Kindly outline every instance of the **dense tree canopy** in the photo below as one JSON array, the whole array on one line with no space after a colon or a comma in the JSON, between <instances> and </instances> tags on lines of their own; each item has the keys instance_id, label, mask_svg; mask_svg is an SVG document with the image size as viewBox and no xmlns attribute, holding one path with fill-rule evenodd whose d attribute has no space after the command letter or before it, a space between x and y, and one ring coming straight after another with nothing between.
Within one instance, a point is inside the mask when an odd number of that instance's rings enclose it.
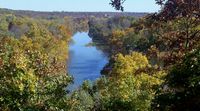
<instances>
[{"instance_id":1,"label":"dense tree canopy","mask_svg":"<svg viewBox=\"0 0 200 111\"><path fill-rule=\"evenodd\" d=\"M186 55L183 61L183 62L180 63L175 65L170 71L169 75L167 75L165 83L162 86L163 89L159 92L154 103L154 107L156 110L156 108L160 110L169 110L178 111L182 110L195 111L195 110L200 108L199 106L200 102L200 97L199 93L200 87L200 79L199 68L200 66L199 61L200 53L198 48L197 50L195 50L191 53Z\"/></svg>"},{"instance_id":2,"label":"dense tree canopy","mask_svg":"<svg viewBox=\"0 0 200 111\"><path fill-rule=\"evenodd\" d=\"M99 17L84 18L58 17L43 17L35 19L34 17L18 15L13 12L9 13L5 12L1 13L0 20L0 110L4 111L63 111L134 111L148 111L152 110L165 111L175 111L186 110L195 111L200 108L200 97L199 93L200 89L200 45L200 0L155 0L156 4L161 5L161 10L155 14L151 14L141 18L127 17ZM99 42L108 47L110 54L110 60L102 72L102 77L93 82L86 81L77 89L69 93L66 90L67 86L72 82L72 78L67 73L68 49L69 42L73 33L77 31L85 31L89 26L89 34L95 42ZM123 3L127 0L111 0L111 5L118 10L124 10Z\"/></svg>"},{"instance_id":3,"label":"dense tree canopy","mask_svg":"<svg viewBox=\"0 0 200 111\"><path fill-rule=\"evenodd\" d=\"M131 34L137 35L139 36L134 36L128 36L126 31L124 31L128 29L120 30L115 30L113 34L110 34L110 39L107 39L117 48L114 50L121 49L118 47L125 47L121 44L126 44L125 41L128 37L129 43L134 43L137 48L131 45L131 49L135 50L138 48L148 55L149 58L153 59L154 63L156 63L168 72L169 72L165 78L165 82L157 90L157 95L153 102L151 102L153 110L194 110L199 109L199 97L198 93L195 92L199 90L197 83L199 82L198 67L199 41L200 31L199 26L200 28L199 10L200 12L200 0L166 0L168 1L160 0L156 0L157 5L158 4L163 6L159 13L153 14L148 16L143 19L139 19L137 22L133 23L130 28L132 29ZM122 3L123 5L124 0L112 0L110 5L114 6L117 10L123 10ZM110 61L105 70L113 70L113 65L115 64L115 59ZM110 71L104 71L103 70L104 74L108 74ZM123 67L115 69L126 69L124 65ZM129 59L128 66L132 65ZM123 76L124 71L119 73ZM144 51L146 48L148 51ZM126 55L128 53L122 53ZM118 62L121 60L116 60ZM140 37L138 41L138 37ZM146 46L145 48L142 46Z\"/></svg>"},{"instance_id":4,"label":"dense tree canopy","mask_svg":"<svg viewBox=\"0 0 200 111\"><path fill-rule=\"evenodd\" d=\"M53 21L44 20L42 19L38 20L26 17L19 17L11 14L7 15L5 14L0 17L1 21L0 22L1 29L0 30L2 32L0 36L0 110L16 111L27 110L54 110L63 109L67 110L68 106L67 103L68 99L67 98L65 89L71 82L71 77L67 74L66 67L66 62L65 62L68 58L68 50L67 45L70 39L71 33L69 28ZM53 28L53 30L50 29ZM66 106L63 105L66 104Z\"/></svg>"}]
</instances>

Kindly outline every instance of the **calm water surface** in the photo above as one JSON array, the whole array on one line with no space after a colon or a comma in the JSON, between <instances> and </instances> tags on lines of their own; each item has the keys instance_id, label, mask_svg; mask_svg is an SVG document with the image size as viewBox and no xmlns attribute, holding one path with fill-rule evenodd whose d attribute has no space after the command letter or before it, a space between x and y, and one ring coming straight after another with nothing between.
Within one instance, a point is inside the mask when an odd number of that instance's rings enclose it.
<instances>
[{"instance_id":1,"label":"calm water surface","mask_svg":"<svg viewBox=\"0 0 200 111\"><path fill-rule=\"evenodd\" d=\"M106 64L108 63L108 58L107 54L106 54L100 50L95 46L87 46L87 44L92 42L92 39L89 37L87 32L83 32L81 33L79 32L75 34L72 39L73 39L72 42L69 47L69 57L68 70L70 74L74 77L74 85L71 87L76 88L81 85L84 80L89 80L93 81L101 76L100 73L100 72L105 65Z\"/></svg>"}]
</instances>

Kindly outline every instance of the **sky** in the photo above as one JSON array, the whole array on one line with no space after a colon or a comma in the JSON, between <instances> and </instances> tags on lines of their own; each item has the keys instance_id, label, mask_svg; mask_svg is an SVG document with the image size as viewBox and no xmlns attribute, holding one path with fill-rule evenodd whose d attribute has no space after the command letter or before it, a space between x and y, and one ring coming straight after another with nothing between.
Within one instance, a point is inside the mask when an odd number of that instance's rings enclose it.
<instances>
[{"instance_id":1,"label":"sky","mask_svg":"<svg viewBox=\"0 0 200 111\"><path fill-rule=\"evenodd\" d=\"M116 10L109 5L110 0L0 0L0 8L5 8L17 10L25 10L44 11L72 11L76 12L78 11L85 12L83 11L92 12L116 12ZM126 0L125 4L124 2L125 12L157 12L159 9L159 5L158 7L155 3L155 0Z\"/></svg>"}]
</instances>

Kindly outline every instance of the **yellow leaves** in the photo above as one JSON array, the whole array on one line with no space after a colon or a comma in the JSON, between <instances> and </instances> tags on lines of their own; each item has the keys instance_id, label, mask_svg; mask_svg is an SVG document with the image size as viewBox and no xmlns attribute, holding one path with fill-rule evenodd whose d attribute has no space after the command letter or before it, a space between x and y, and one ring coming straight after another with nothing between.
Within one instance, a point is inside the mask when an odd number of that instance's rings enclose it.
<instances>
[{"instance_id":1,"label":"yellow leaves","mask_svg":"<svg viewBox=\"0 0 200 111\"><path fill-rule=\"evenodd\" d=\"M130 58L126 57L125 58L122 54L118 54L120 55L117 55L116 59L116 63L115 63L113 68L112 73L114 73L118 75L123 75L131 73L133 70L134 69L130 66L132 65L130 61Z\"/></svg>"},{"instance_id":2,"label":"yellow leaves","mask_svg":"<svg viewBox=\"0 0 200 111\"><path fill-rule=\"evenodd\" d=\"M33 42L32 39L25 36L23 36L19 39L20 43L19 45L24 49L28 49L31 50L33 46Z\"/></svg>"},{"instance_id":3,"label":"yellow leaves","mask_svg":"<svg viewBox=\"0 0 200 111\"><path fill-rule=\"evenodd\" d=\"M19 91L20 93L21 94L26 93L24 92L35 93L36 91L37 84L38 78L37 79L36 75L34 75L34 71L32 70L28 70L30 71L20 72L14 72L17 73L17 76L12 78L13 84L12 86L16 88L15 90Z\"/></svg>"},{"instance_id":4,"label":"yellow leaves","mask_svg":"<svg viewBox=\"0 0 200 111\"><path fill-rule=\"evenodd\" d=\"M56 22L54 26L49 26L45 19L44 22L46 23L41 23L44 21L38 20L34 20L26 17L24 18L19 17L17 21L8 20L14 23L15 26L18 20L21 23L17 27L17 33L13 32L13 36L18 35L16 36L20 38L10 37L2 37L0 40L0 88L3 92L0 96L0 100L2 104L8 105L13 108L17 110L23 110L16 108L28 107L32 105L37 106L38 104L42 105L48 100L53 100L58 99L55 95L65 96L66 91L64 90L71 81L63 70L66 70L66 68L62 66L65 65L68 52L67 45L69 38L70 31L68 30L68 26L64 26L62 32L59 32L56 26L60 25L60 23L57 24ZM66 36L66 38L58 39L56 35ZM58 101L67 101L63 99ZM51 23L53 21L48 21Z\"/></svg>"},{"instance_id":5,"label":"yellow leaves","mask_svg":"<svg viewBox=\"0 0 200 111\"><path fill-rule=\"evenodd\" d=\"M34 75L34 71L33 70L29 70L27 73L25 78L27 79L28 83L28 88L31 93L35 93L36 91L37 83L38 79L37 76Z\"/></svg>"},{"instance_id":6,"label":"yellow leaves","mask_svg":"<svg viewBox=\"0 0 200 111\"><path fill-rule=\"evenodd\" d=\"M122 101L127 102L127 101L131 102L138 108L147 107L145 106L150 107L150 103L153 98L155 94L155 90L153 89L155 85L159 85L163 82L162 78L165 74L166 73L162 71L156 72L153 73L155 74L149 74L144 70L147 68L152 67L149 63L147 57L141 54L142 53L132 52L131 54L127 55L118 54L115 59L115 60L111 73L109 84L109 95L113 98L117 98Z\"/></svg>"},{"instance_id":7,"label":"yellow leaves","mask_svg":"<svg viewBox=\"0 0 200 111\"><path fill-rule=\"evenodd\" d=\"M152 89L152 87L156 85L160 85L163 81L161 77L160 78L155 76L158 76L156 75L162 76L160 75L164 76L166 74L163 72L157 72L157 73L153 75L149 75L144 73L135 77L136 79L137 88L144 89L150 89L148 90Z\"/></svg>"},{"instance_id":8,"label":"yellow leaves","mask_svg":"<svg viewBox=\"0 0 200 111\"><path fill-rule=\"evenodd\" d=\"M129 55L127 55L123 56L122 54L118 54L116 57L113 69L111 73L111 75L117 75L122 76L131 75L135 75L135 72L139 70L140 69L146 68L149 64L147 58L141 54L136 52L133 52Z\"/></svg>"},{"instance_id":9,"label":"yellow leaves","mask_svg":"<svg viewBox=\"0 0 200 111\"><path fill-rule=\"evenodd\" d=\"M134 29L135 28L126 28L125 31L125 33L133 33Z\"/></svg>"},{"instance_id":10,"label":"yellow leaves","mask_svg":"<svg viewBox=\"0 0 200 111\"><path fill-rule=\"evenodd\" d=\"M24 90L24 84L23 83L19 83L18 86L20 92L23 92Z\"/></svg>"},{"instance_id":11,"label":"yellow leaves","mask_svg":"<svg viewBox=\"0 0 200 111\"><path fill-rule=\"evenodd\" d=\"M121 30L115 30L112 32L112 36L118 38L118 37L122 37L125 36L125 32Z\"/></svg>"},{"instance_id":12,"label":"yellow leaves","mask_svg":"<svg viewBox=\"0 0 200 111\"><path fill-rule=\"evenodd\" d=\"M136 99L137 100L142 96L147 97L138 101L142 101L142 100L144 101L139 104L141 104L145 103L145 99L147 101L155 95L155 90L154 92L153 87L156 85L160 85L163 81L159 78L143 73L139 74L141 75L130 76L132 75L127 76L124 78L116 80L110 81L109 91L110 91L112 97L119 98L124 101L132 101Z\"/></svg>"},{"instance_id":13,"label":"yellow leaves","mask_svg":"<svg viewBox=\"0 0 200 111\"><path fill-rule=\"evenodd\" d=\"M137 68L135 70L141 69L147 67L149 65L147 57L141 54L142 53L132 52L131 55L132 61L135 61L135 66L137 66Z\"/></svg>"},{"instance_id":14,"label":"yellow leaves","mask_svg":"<svg viewBox=\"0 0 200 111\"><path fill-rule=\"evenodd\" d=\"M71 34L71 33L69 28L63 25L59 25L58 28L59 33L60 37L61 39L62 37L62 40L66 41L64 42L69 42Z\"/></svg>"},{"instance_id":15,"label":"yellow leaves","mask_svg":"<svg viewBox=\"0 0 200 111\"><path fill-rule=\"evenodd\" d=\"M27 68L28 60L25 56L22 50L18 49L16 49L13 53L12 57L10 58L10 62L11 64L15 64L17 68L26 70Z\"/></svg>"},{"instance_id":16,"label":"yellow leaves","mask_svg":"<svg viewBox=\"0 0 200 111\"><path fill-rule=\"evenodd\" d=\"M121 48L123 44L123 40L126 34L125 31L119 30L115 30L112 32L112 36L110 36L108 42L111 42L109 44L113 45L114 46L118 46L116 47Z\"/></svg>"}]
</instances>

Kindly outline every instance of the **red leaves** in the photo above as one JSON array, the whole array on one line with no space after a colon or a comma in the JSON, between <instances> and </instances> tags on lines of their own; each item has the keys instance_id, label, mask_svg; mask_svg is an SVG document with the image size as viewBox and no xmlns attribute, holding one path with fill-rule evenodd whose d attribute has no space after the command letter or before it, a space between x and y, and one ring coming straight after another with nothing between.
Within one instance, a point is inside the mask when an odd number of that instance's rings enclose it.
<instances>
[{"instance_id":1,"label":"red leaves","mask_svg":"<svg viewBox=\"0 0 200 111\"><path fill-rule=\"evenodd\" d=\"M161 13L158 14L158 17L162 20L171 20L178 17L199 17L200 9L200 0L168 0L164 6L164 7L161 12Z\"/></svg>"},{"instance_id":2,"label":"red leaves","mask_svg":"<svg viewBox=\"0 0 200 111\"><path fill-rule=\"evenodd\" d=\"M0 57L0 71L3 65L3 61Z\"/></svg>"}]
</instances>

